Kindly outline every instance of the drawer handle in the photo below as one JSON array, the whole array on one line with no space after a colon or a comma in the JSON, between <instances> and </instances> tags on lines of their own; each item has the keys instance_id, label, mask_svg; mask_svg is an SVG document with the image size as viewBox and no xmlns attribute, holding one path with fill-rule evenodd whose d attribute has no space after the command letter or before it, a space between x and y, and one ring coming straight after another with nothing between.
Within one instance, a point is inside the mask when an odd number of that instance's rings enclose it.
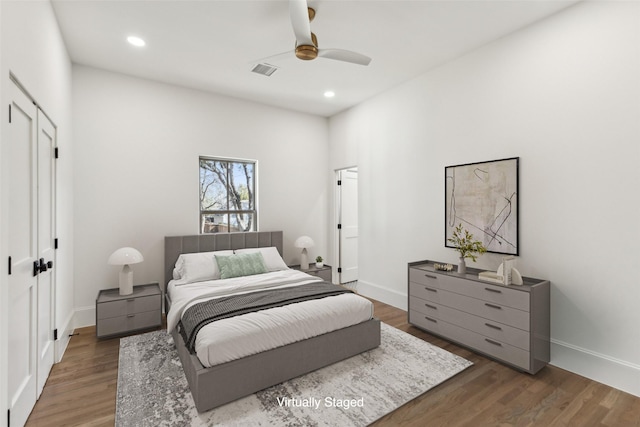
<instances>
[{"instance_id":1,"label":"drawer handle","mask_svg":"<svg viewBox=\"0 0 640 427\"><path fill-rule=\"evenodd\" d=\"M130 318L135 317L135 314L128 314L127 317Z\"/></svg>"},{"instance_id":2,"label":"drawer handle","mask_svg":"<svg viewBox=\"0 0 640 427\"><path fill-rule=\"evenodd\" d=\"M502 347L502 344L496 341L486 338L485 337L485 341L489 343L497 346Z\"/></svg>"},{"instance_id":3,"label":"drawer handle","mask_svg":"<svg viewBox=\"0 0 640 427\"><path fill-rule=\"evenodd\" d=\"M432 279L433 279L437 280L437 276L426 274L425 273L425 277Z\"/></svg>"},{"instance_id":4,"label":"drawer handle","mask_svg":"<svg viewBox=\"0 0 640 427\"><path fill-rule=\"evenodd\" d=\"M135 300L135 298L130 298L125 301L129 302L134 302Z\"/></svg>"},{"instance_id":5,"label":"drawer handle","mask_svg":"<svg viewBox=\"0 0 640 427\"><path fill-rule=\"evenodd\" d=\"M500 306L488 303L485 303L485 306L496 309L502 309L502 307Z\"/></svg>"},{"instance_id":6,"label":"drawer handle","mask_svg":"<svg viewBox=\"0 0 640 427\"><path fill-rule=\"evenodd\" d=\"M495 289L491 288L485 287L485 290L490 292L499 293L499 294L503 292L500 290Z\"/></svg>"},{"instance_id":7,"label":"drawer handle","mask_svg":"<svg viewBox=\"0 0 640 427\"><path fill-rule=\"evenodd\" d=\"M425 306L432 309L437 310L437 307L433 305L425 303Z\"/></svg>"},{"instance_id":8,"label":"drawer handle","mask_svg":"<svg viewBox=\"0 0 640 427\"><path fill-rule=\"evenodd\" d=\"M432 292L437 293L437 290L432 288L426 287L425 286L425 290Z\"/></svg>"},{"instance_id":9,"label":"drawer handle","mask_svg":"<svg viewBox=\"0 0 640 427\"><path fill-rule=\"evenodd\" d=\"M486 326L490 328L498 330L502 330L502 328L498 326L487 323L485 323Z\"/></svg>"},{"instance_id":10,"label":"drawer handle","mask_svg":"<svg viewBox=\"0 0 640 427\"><path fill-rule=\"evenodd\" d=\"M425 319L431 322L436 323L437 323L437 320L429 317L425 316Z\"/></svg>"}]
</instances>

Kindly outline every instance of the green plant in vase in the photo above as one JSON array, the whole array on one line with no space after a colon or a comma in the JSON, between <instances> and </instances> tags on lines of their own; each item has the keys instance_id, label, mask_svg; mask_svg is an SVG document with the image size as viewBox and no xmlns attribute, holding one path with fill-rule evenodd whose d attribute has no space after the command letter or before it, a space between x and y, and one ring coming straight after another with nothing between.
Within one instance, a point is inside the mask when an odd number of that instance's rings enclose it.
<instances>
[{"instance_id":1,"label":"green plant in vase","mask_svg":"<svg viewBox=\"0 0 640 427\"><path fill-rule=\"evenodd\" d=\"M461 222L455 229L451 238L446 239L453 244L460 255L458 267L458 273L462 274L466 274L466 267L465 258L471 258L474 263L477 259L477 255L483 254L487 251L482 242L473 239L473 235L467 229L463 228Z\"/></svg>"}]
</instances>

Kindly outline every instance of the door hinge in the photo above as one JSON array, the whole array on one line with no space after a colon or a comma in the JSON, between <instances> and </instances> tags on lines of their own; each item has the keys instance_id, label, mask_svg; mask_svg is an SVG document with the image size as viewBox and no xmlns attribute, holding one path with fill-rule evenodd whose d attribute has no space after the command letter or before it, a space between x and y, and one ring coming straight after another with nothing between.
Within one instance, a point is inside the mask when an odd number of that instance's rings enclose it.
<instances>
[{"instance_id":1,"label":"door hinge","mask_svg":"<svg viewBox=\"0 0 640 427\"><path fill-rule=\"evenodd\" d=\"M341 273L342 271L341 267L338 267L337 270L338 273Z\"/></svg>"},{"instance_id":2,"label":"door hinge","mask_svg":"<svg viewBox=\"0 0 640 427\"><path fill-rule=\"evenodd\" d=\"M10 103L9 108L9 123L12 123L12 106Z\"/></svg>"},{"instance_id":3,"label":"door hinge","mask_svg":"<svg viewBox=\"0 0 640 427\"><path fill-rule=\"evenodd\" d=\"M341 180L338 180L337 183L338 186L341 186L342 182Z\"/></svg>"},{"instance_id":4,"label":"door hinge","mask_svg":"<svg viewBox=\"0 0 640 427\"><path fill-rule=\"evenodd\" d=\"M339 229L343 228L342 227L342 224L338 224L337 227Z\"/></svg>"},{"instance_id":5,"label":"door hinge","mask_svg":"<svg viewBox=\"0 0 640 427\"><path fill-rule=\"evenodd\" d=\"M12 273L12 258L10 255L8 258L8 275L11 275Z\"/></svg>"},{"instance_id":6,"label":"door hinge","mask_svg":"<svg viewBox=\"0 0 640 427\"><path fill-rule=\"evenodd\" d=\"M54 340L58 340L58 330L56 329L54 329L53 334Z\"/></svg>"},{"instance_id":7,"label":"door hinge","mask_svg":"<svg viewBox=\"0 0 640 427\"><path fill-rule=\"evenodd\" d=\"M54 249L58 249L59 247L59 243L58 238L55 238L54 241Z\"/></svg>"},{"instance_id":8,"label":"door hinge","mask_svg":"<svg viewBox=\"0 0 640 427\"><path fill-rule=\"evenodd\" d=\"M54 154L55 159L58 159L59 157L59 148L57 147L55 147Z\"/></svg>"}]
</instances>

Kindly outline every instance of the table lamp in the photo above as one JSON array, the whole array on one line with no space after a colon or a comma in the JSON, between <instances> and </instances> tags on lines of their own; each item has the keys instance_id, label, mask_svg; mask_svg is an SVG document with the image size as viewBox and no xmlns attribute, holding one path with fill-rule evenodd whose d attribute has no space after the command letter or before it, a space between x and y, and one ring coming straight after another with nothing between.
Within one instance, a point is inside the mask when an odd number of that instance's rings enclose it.
<instances>
[{"instance_id":1,"label":"table lamp","mask_svg":"<svg viewBox=\"0 0 640 427\"><path fill-rule=\"evenodd\" d=\"M302 248L301 258L300 263L300 270L308 270L309 268L307 249L312 247L315 245L313 240L307 236L302 236L295 240L294 246L298 248Z\"/></svg>"},{"instance_id":2,"label":"table lamp","mask_svg":"<svg viewBox=\"0 0 640 427\"><path fill-rule=\"evenodd\" d=\"M108 260L108 264L113 265L122 265L123 267L119 274L119 295L128 295L133 293L133 271L128 265L142 262L144 259L141 253L136 249L129 247L123 247L112 253Z\"/></svg>"}]
</instances>

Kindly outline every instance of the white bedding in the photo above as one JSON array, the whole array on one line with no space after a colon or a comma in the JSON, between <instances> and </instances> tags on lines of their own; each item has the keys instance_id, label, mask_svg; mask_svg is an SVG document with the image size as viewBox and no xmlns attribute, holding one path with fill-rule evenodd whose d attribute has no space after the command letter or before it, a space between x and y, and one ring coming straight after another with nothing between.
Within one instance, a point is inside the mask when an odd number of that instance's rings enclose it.
<instances>
[{"instance_id":1,"label":"white bedding","mask_svg":"<svg viewBox=\"0 0 640 427\"><path fill-rule=\"evenodd\" d=\"M196 353L204 367L209 367L305 339L369 320L373 317L373 303L355 294L343 294L335 296L288 305L212 322L201 329L196 338ZM271 288L280 288L311 283L321 279L296 270L283 270L263 274L187 284L183 284L178 280L171 281L168 286L168 292L171 299L171 308L167 316L167 327L169 332L175 328L185 310L192 305L206 300Z\"/></svg>"}]
</instances>

